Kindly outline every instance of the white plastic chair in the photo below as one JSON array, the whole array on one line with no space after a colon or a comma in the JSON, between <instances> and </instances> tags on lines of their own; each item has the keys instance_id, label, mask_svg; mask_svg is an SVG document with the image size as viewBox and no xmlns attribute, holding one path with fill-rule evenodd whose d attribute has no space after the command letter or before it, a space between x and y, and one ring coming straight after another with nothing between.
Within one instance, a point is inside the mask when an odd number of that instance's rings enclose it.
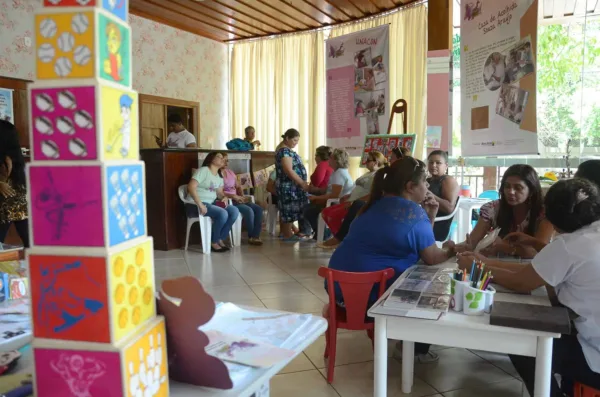
<instances>
[{"instance_id":1,"label":"white plastic chair","mask_svg":"<svg viewBox=\"0 0 600 397\"><path fill-rule=\"evenodd\" d=\"M231 238L231 242L233 246L241 246L241 239L242 227L243 217L241 212L232 227L230 234ZM245 197L249 197L252 203L255 203L255 197L251 195L245 195ZM232 200L228 197L225 202L228 206L233 204Z\"/></svg>"},{"instance_id":2,"label":"white plastic chair","mask_svg":"<svg viewBox=\"0 0 600 397\"><path fill-rule=\"evenodd\" d=\"M322 213L320 213L318 218L317 239L317 243L322 243L324 239L324 234L326 226L325 221L322 215ZM329 207L333 205L338 204L340 203L340 199L328 199L325 207Z\"/></svg>"},{"instance_id":3,"label":"white plastic chair","mask_svg":"<svg viewBox=\"0 0 600 397\"><path fill-rule=\"evenodd\" d=\"M463 197L459 196L457 202L453 211L451 214L444 216L435 218L434 223L440 222L453 219L456 215L459 209L459 205L462 198ZM450 236L450 234L449 234L444 241L444 242L448 240Z\"/></svg>"},{"instance_id":4,"label":"white plastic chair","mask_svg":"<svg viewBox=\"0 0 600 397\"><path fill-rule=\"evenodd\" d=\"M211 217L200 215L196 218L189 218L186 213L187 220L185 250L188 249L190 231L193 224L199 222L200 226L201 240L203 253L207 254L211 254L211 243L212 221ZM187 192L187 184L179 186L178 191L180 200L185 204L189 204L196 205L193 199L189 198Z\"/></svg>"},{"instance_id":5,"label":"white plastic chair","mask_svg":"<svg viewBox=\"0 0 600 397\"><path fill-rule=\"evenodd\" d=\"M268 233L272 236L276 236L276 226L279 214L278 206L272 203L272 194L268 193L266 198L267 206L267 217L266 221L267 229Z\"/></svg>"}]
</instances>

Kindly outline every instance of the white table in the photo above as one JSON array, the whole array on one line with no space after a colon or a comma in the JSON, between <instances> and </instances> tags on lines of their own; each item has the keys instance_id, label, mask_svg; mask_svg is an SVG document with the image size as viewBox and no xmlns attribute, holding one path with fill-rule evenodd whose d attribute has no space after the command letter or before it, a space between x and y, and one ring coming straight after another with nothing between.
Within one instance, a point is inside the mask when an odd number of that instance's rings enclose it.
<instances>
[{"instance_id":1,"label":"white table","mask_svg":"<svg viewBox=\"0 0 600 397\"><path fill-rule=\"evenodd\" d=\"M291 348L295 352L294 356L268 368L258 368L254 369L238 383L234 383L234 387L229 390L221 390L202 387L170 381L170 397L177 397L249 397L256 393L261 397L268 397L268 386L264 394L265 386L269 384L270 379L278 373L290 362L309 346L316 341L316 339L326 331L327 327L327 322L323 317L312 316L311 321L302 335L300 335ZM259 310L271 313L276 311L254 308L252 306L251 310Z\"/></svg>"},{"instance_id":2,"label":"white table","mask_svg":"<svg viewBox=\"0 0 600 397\"><path fill-rule=\"evenodd\" d=\"M436 321L386 315L380 307L389 294L404 278L400 277L373 306L367 313L375 319L375 340L374 397L387 397L387 368L388 348L387 339L403 340L402 359L402 393L410 393L413 385L414 371L414 343L416 342L510 354L536 357L534 397L548 397L550 393L552 350L553 338L560 338L559 334L490 325L490 315L470 316L450 311ZM495 301L505 301L550 306L548 296L538 296L496 293ZM457 264L446 262L449 267Z\"/></svg>"},{"instance_id":3,"label":"white table","mask_svg":"<svg viewBox=\"0 0 600 397\"><path fill-rule=\"evenodd\" d=\"M268 397L268 387L270 379L278 373L290 362L309 346L316 341L316 339L326 331L327 327L327 322L324 318L316 316L311 316L311 320L303 330L307 330L292 341L287 347L295 351L294 356L268 368L259 368L253 369L242 379L238 383L234 382L234 387L229 390L222 390L196 386L195 385L185 384L169 380L170 397L248 397L252 396L256 393L257 397ZM28 372L32 372L33 363L31 349L19 360L19 366L16 371L17 373ZM246 307L250 309L267 313L285 313L262 308Z\"/></svg>"},{"instance_id":4,"label":"white table","mask_svg":"<svg viewBox=\"0 0 600 397\"><path fill-rule=\"evenodd\" d=\"M486 203L490 201L489 199L471 198L462 198L459 202L459 207L457 215L457 243L465 241L467 233L470 233L471 229L472 211L480 208Z\"/></svg>"}]
</instances>

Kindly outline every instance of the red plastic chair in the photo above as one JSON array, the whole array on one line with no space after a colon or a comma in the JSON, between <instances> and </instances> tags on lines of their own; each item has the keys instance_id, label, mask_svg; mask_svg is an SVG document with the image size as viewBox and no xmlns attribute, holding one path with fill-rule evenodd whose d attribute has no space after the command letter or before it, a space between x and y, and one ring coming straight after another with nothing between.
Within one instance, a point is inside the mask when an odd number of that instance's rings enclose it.
<instances>
[{"instance_id":1,"label":"red plastic chair","mask_svg":"<svg viewBox=\"0 0 600 397\"><path fill-rule=\"evenodd\" d=\"M593 389L593 388L580 383L576 382L574 388L574 397L600 397L600 390Z\"/></svg>"},{"instance_id":2,"label":"red plastic chair","mask_svg":"<svg viewBox=\"0 0 600 397\"><path fill-rule=\"evenodd\" d=\"M391 268L380 271L359 273L339 271L322 266L318 271L318 275L326 279L330 302L323 307L323 317L328 320L328 328L326 332L326 344L324 357L329 358L327 378L329 384L333 382L336 352L337 332L338 328L352 330L366 330L373 343L374 333L374 322L367 319L368 302L374 284L379 283L379 297L385 292L387 283L394 275L395 271ZM342 292L345 309L335 304L335 292L334 282L338 283Z\"/></svg>"}]
</instances>

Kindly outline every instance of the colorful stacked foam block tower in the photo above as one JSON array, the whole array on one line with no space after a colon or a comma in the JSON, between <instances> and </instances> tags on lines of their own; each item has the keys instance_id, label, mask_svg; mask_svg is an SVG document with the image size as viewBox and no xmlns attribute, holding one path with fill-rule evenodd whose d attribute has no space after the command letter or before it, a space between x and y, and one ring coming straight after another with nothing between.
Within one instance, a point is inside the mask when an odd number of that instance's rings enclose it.
<instances>
[{"instance_id":1,"label":"colorful stacked foam block tower","mask_svg":"<svg viewBox=\"0 0 600 397\"><path fill-rule=\"evenodd\" d=\"M145 171L143 162L139 162L138 96L131 88L131 30L128 24L128 0L44 0L44 6L35 16L35 41L37 81L29 86L31 161L28 167L28 183L31 249L27 252L29 270L34 340L33 345L36 397L132 397L169 396L164 318L156 316L153 241L146 234Z\"/></svg>"}]
</instances>

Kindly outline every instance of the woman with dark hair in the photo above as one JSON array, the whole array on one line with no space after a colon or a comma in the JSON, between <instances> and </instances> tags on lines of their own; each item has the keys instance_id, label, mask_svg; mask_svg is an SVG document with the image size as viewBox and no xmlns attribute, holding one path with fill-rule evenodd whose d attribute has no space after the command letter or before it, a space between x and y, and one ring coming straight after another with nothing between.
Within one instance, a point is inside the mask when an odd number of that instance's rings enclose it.
<instances>
[{"instance_id":1,"label":"woman with dark hair","mask_svg":"<svg viewBox=\"0 0 600 397\"><path fill-rule=\"evenodd\" d=\"M220 171L222 178L223 176L224 186L223 190L225 197L229 198L242 215L248 234L248 244L258 246L263 244L260 235L262 227L263 212L263 208L249 200L245 195L234 171L228 168L228 155L225 153L223 157L223 166Z\"/></svg>"},{"instance_id":2,"label":"woman with dark hair","mask_svg":"<svg viewBox=\"0 0 600 397\"><path fill-rule=\"evenodd\" d=\"M197 217L199 214L210 217L213 221L212 227L211 246L214 252L224 252L229 251L229 247L224 242L228 237L232 227L239 215L239 210L234 206L225 206L217 205L217 199L221 199L225 197L223 190L224 183L220 170L224 164L224 157L222 153L216 152L210 152L206 157L201 167L197 172L193 174L192 178L188 184L188 192L196 204L195 206L186 203L186 210L188 217Z\"/></svg>"},{"instance_id":3,"label":"woman with dark hair","mask_svg":"<svg viewBox=\"0 0 600 397\"><path fill-rule=\"evenodd\" d=\"M552 372L561 375L560 388L555 377L551 377L551 396L572 396L574 382L578 382L600 390L600 244L600 194L596 185L580 177L571 180L559 181L550 188L545 197L546 217L559 234L556 238L536 255L530 264L521 264L506 268L492 267L495 283L520 293L528 293L542 286L554 287L559 303L570 309L574 332L553 340ZM534 395L535 357L510 356L512 362L528 390L530 395ZM472 262L460 260L458 265L464 269L470 268Z\"/></svg>"},{"instance_id":4,"label":"woman with dark hair","mask_svg":"<svg viewBox=\"0 0 600 397\"><path fill-rule=\"evenodd\" d=\"M305 234L314 232L313 240L317 239L316 233L318 226L318 220L321 212L326 206L328 199L339 199L351 193L354 187L354 183L348 171L349 161L349 155L344 149L335 149L332 154L328 162L330 166L334 171L332 174L326 187L321 189L309 185L308 192L312 194L309 197L310 204L304 207L303 216L305 221L303 233Z\"/></svg>"},{"instance_id":5,"label":"woman with dark hair","mask_svg":"<svg viewBox=\"0 0 600 397\"><path fill-rule=\"evenodd\" d=\"M329 263L329 268L350 272L369 272L392 268L396 271L388 287L407 269L422 259L428 265L440 264L454 255L453 243L449 243L445 249L437 248L432 227L438 208L438 203L428 192L428 186L426 180L426 167L424 163L411 157L406 157L389 166L382 168L376 172L368 202L354 220L346 237L333 254ZM415 344L415 352L420 362L428 362L437 361L438 357L429 351L429 345ZM371 294L369 306L376 302L379 285L375 285ZM336 299L343 305L341 291L336 286Z\"/></svg>"},{"instance_id":6,"label":"woman with dark hair","mask_svg":"<svg viewBox=\"0 0 600 397\"><path fill-rule=\"evenodd\" d=\"M301 239L292 232L292 224L296 221L303 226L304 219L302 213L304 207L308 202L308 197L306 191L308 189L307 176L307 172L299 155L292 150L299 143L300 133L294 129L288 129L282 136L282 147L276 152L276 176L277 180L275 185L278 199L278 205L280 212L281 231L283 235L283 241L290 242L295 242Z\"/></svg>"},{"instance_id":7,"label":"woman with dark hair","mask_svg":"<svg viewBox=\"0 0 600 397\"><path fill-rule=\"evenodd\" d=\"M523 250L528 248L532 248L539 252L547 245L547 242L541 241L533 237L521 232L516 232L508 235L503 239L510 244L512 244L520 250ZM600 187L600 160L589 160L580 164L574 176L576 178L586 179L592 182L597 186Z\"/></svg>"},{"instance_id":8,"label":"woman with dark hair","mask_svg":"<svg viewBox=\"0 0 600 397\"><path fill-rule=\"evenodd\" d=\"M456 180L451 176L447 174L448 166L448 156L447 152L440 150L435 150L430 153L428 157L428 169L430 176L427 180L429 184L429 190L439 204L438 217L447 216L453 212L457 203L460 189ZM453 219L442 221L434 223L434 235L437 241L443 241L448 238L449 232Z\"/></svg>"},{"instance_id":9,"label":"woman with dark hair","mask_svg":"<svg viewBox=\"0 0 600 397\"><path fill-rule=\"evenodd\" d=\"M589 160L580 164L574 176L576 178L581 178L589 180L595 184L600 188L600 160Z\"/></svg>"},{"instance_id":10,"label":"woman with dark hair","mask_svg":"<svg viewBox=\"0 0 600 397\"><path fill-rule=\"evenodd\" d=\"M18 133L14 125L8 121L0 120L0 242L4 242L9 229L10 225L14 224L18 234L27 249L29 246L27 196L25 170L25 161L21 151L18 137Z\"/></svg>"},{"instance_id":11,"label":"woman with dark hair","mask_svg":"<svg viewBox=\"0 0 600 397\"><path fill-rule=\"evenodd\" d=\"M320 146L316 149L315 156L315 161L317 165L314 171L310 177L310 184L311 188L320 189L324 190L328 187L329 180L334 170L329 163L329 160L333 152L332 148L327 146Z\"/></svg>"},{"instance_id":12,"label":"woman with dark hair","mask_svg":"<svg viewBox=\"0 0 600 397\"><path fill-rule=\"evenodd\" d=\"M396 147L392 149L390 159L390 164L394 163L396 161L405 157L409 157L413 155L412 154L411 152L408 148L404 147Z\"/></svg>"},{"instance_id":13,"label":"woman with dark hair","mask_svg":"<svg viewBox=\"0 0 600 397\"><path fill-rule=\"evenodd\" d=\"M457 252L472 251L483 238L493 229L500 228L499 238L496 243L481 253L484 255L492 256L497 254L518 255L524 257L532 257L536 253L526 252L519 252L516 247L501 240L510 233L522 232L548 243L552 237L554 230L551 224L545 220L541 188L537 172L530 165L518 164L508 168L502 178L500 190L500 199L487 203L481 207L480 217L472 233L467 236L467 241L456 246Z\"/></svg>"}]
</instances>

